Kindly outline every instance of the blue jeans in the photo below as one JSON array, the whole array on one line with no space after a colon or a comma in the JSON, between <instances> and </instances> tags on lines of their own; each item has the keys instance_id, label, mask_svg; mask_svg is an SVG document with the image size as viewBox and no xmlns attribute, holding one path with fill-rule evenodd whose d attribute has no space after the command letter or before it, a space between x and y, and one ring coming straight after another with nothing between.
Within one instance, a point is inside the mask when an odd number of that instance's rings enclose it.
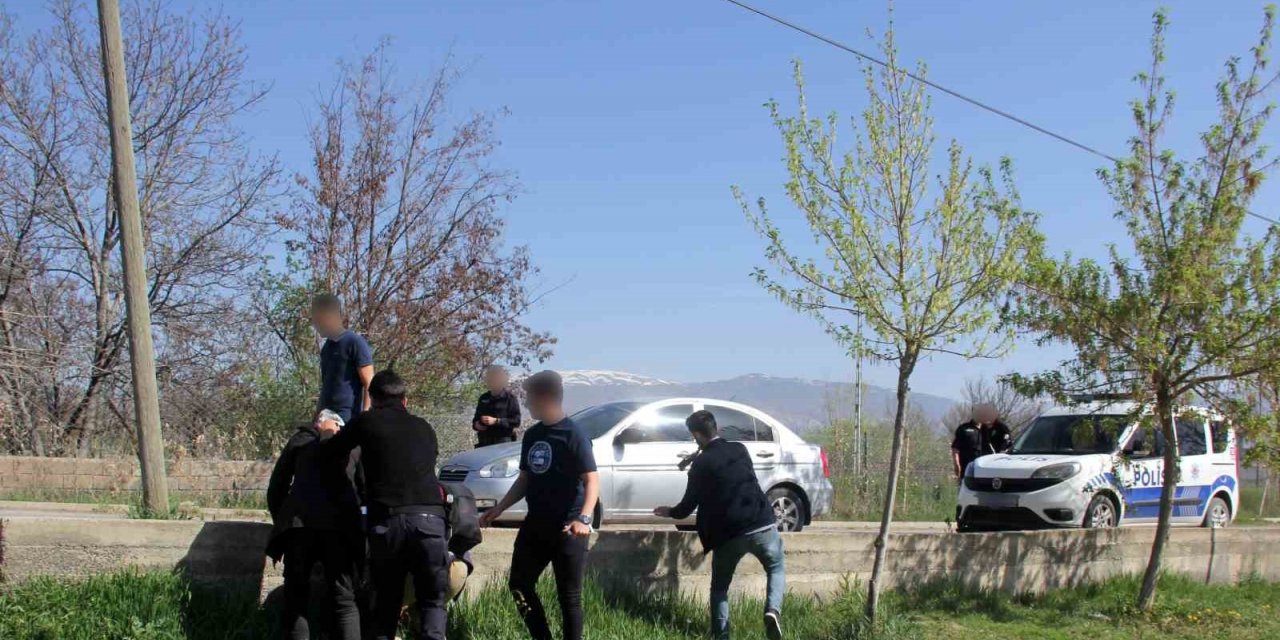
<instances>
[{"instance_id":1,"label":"blue jeans","mask_svg":"<svg viewBox=\"0 0 1280 640\"><path fill-rule=\"evenodd\" d=\"M750 554L760 561L767 575L766 611L771 610L780 611L785 590L784 554L782 539L775 527L765 531L737 537L728 541L713 551L710 602L712 634L714 638L725 640L729 639L729 589L738 563L745 555Z\"/></svg>"}]
</instances>

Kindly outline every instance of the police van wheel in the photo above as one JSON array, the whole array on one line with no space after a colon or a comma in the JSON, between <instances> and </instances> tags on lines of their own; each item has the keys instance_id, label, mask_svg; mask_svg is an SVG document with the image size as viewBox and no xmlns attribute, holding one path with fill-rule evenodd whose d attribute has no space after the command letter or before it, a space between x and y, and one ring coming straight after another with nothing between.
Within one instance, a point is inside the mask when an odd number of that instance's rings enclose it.
<instances>
[{"instance_id":1,"label":"police van wheel","mask_svg":"<svg viewBox=\"0 0 1280 640\"><path fill-rule=\"evenodd\" d=\"M593 512L593 519L591 527L592 527L593 531L598 531L601 529L603 522L603 505L597 501L597 503Z\"/></svg>"},{"instance_id":2,"label":"police van wheel","mask_svg":"<svg viewBox=\"0 0 1280 640\"><path fill-rule=\"evenodd\" d=\"M806 520L805 503L791 490L784 488L776 488L768 492L767 498L774 511L775 518L780 532L800 532L803 528Z\"/></svg>"},{"instance_id":3,"label":"police van wheel","mask_svg":"<svg viewBox=\"0 0 1280 640\"><path fill-rule=\"evenodd\" d=\"M1119 521L1118 511L1112 499L1104 495L1095 495L1088 506L1083 524L1084 528L1112 528L1117 526Z\"/></svg>"},{"instance_id":4,"label":"police van wheel","mask_svg":"<svg viewBox=\"0 0 1280 640\"><path fill-rule=\"evenodd\" d=\"M1216 496L1211 499L1207 508L1202 526L1206 528L1223 528L1229 526L1231 519L1231 511L1229 506L1225 500L1219 496Z\"/></svg>"}]
</instances>

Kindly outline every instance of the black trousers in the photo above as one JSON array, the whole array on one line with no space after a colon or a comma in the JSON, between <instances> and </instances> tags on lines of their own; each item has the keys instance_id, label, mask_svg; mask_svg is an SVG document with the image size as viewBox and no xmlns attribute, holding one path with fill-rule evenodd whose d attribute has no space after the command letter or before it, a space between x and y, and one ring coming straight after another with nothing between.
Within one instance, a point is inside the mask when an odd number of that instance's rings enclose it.
<instances>
[{"instance_id":1,"label":"black trousers","mask_svg":"<svg viewBox=\"0 0 1280 640\"><path fill-rule=\"evenodd\" d=\"M564 640L581 640L583 632L582 590L588 550L588 538L579 538L566 533L559 527L543 527L528 524L520 529L514 547L509 582L509 586L517 605L518 610L534 640L553 640L543 606L536 592L538 579L548 564L552 565L556 581L557 594L562 613Z\"/></svg>"},{"instance_id":2,"label":"black trousers","mask_svg":"<svg viewBox=\"0 0 1280 640\"><path fill-rule=\"evenodd\" d=\"M445 607L448 593L447 526L442 517L432 514L399 514L387 516L374 522L369 534L371 574L374 590L373 619L370 627L375 638L389 640L396 637L396 629L403 600L406 575L412 575L419 616L419 639L445 640L447 616Z\"/></svg>"},{"instance_id":3,"label":"black trousers","mask_svg":"<svg viewBox=\"0 0 1280 640\"><path fill-rule=\"evenodd\" d=\"M321 564L329 596L328 600L321 608L325 617L333 616L323 625L331 628L331 637L341 640L360 640L360 619L355 597L354 576L356 572L356 560L351 538L335 531L300 528L290 532L284 556L284 598L279 637L293 640L309 640L311 636L310 605L311 572L317 563Z\"/></svg>"}]
</instances>

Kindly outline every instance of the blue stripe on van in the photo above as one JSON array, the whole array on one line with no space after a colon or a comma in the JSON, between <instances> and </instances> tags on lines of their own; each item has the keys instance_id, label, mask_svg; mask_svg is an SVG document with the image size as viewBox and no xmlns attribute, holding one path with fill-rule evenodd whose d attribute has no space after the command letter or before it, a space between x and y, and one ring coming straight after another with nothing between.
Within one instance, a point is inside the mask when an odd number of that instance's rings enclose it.
<instances>
[{"instance_id":1,"label":"blue stripe on van","mask_svg":"<svg viewBox=\"0 0 1280 640\"><path fill-rule=\"evenodd\" d=\"M1210 497L1221 488L1235 490L1236 480L1229 476L1219 476L1211 485L1180 486L1175 489L1173 517L1197 517L1203 515ZM1136 518L1158 518L1161 487L1144 487L1125 490L1126 516Z\"/></svg>"}]
</instances>

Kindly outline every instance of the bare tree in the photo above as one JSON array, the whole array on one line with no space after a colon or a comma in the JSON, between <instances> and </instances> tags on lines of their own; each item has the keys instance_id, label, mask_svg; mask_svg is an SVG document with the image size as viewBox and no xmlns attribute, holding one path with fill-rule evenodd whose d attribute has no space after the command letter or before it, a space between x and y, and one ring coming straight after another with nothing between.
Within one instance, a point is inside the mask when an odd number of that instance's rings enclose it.
<instances>
[{"instance_id":1,"label":"bare tree","mask_svg":"<svg viewBox=\"0 0 1280 640\"><path fill-rule=\"evenodd\" d=\"M86 454L92 435L109 425L120 426L129 413L124 357L123 304L118 261L119 221L109 194L110 167L105 100L93 14L76 0L60 0L51 6L53 26L20 41L7 30L0 42L0 149L6 205L6 244L20 239L22 202L27 204L39 233L27 254L39 270L25 272L23 281L31 296L51 307L42 327L25 327L26 336L12 341L42 343L42 334L56 334L63 342L45 346L45 373L35 379L44 417L67 436L67 449ZM157 0L138 0L125 5L123 14L139 194L150 272L149 293L161 370L192 366L190 345L203 342L238 318L231 301L262 260L264 243L271 233L266 212L279 173L275 161L252 156L234 119L261 99L264 90L244 80L245 56L236 27L220 14L198 19L169 13ZM227 355L216 350L199 354L206 362Z\"/></svg>"},{"instance_id":2,"label":"bare tree","mask_svg":"<svg viewBox=\"0 0 1280 640\"><path fill-rule=\"evenodd\" d=\"M1044 411L1045 407L1040 401L1026 397L1002 381L977 378L967 380L962 391L961 401L951 408L943 417L943 426L950 430L971 419L974 407L983 404L992 404L1006 425L1015 432L1023 428Z\"/></svg>"},{"instance_id":3,"label":"bare tree","mask_svg":"<svg viewBox=\"0 0 1280 640\"><path fill-rule=\"evenodd\" d=\"M518 189L513 175L491 165L496 144L491 113L475 112L456 121L450 119L449 102L458 73L447 61L423 87L398 87L385 57L385 43L356 65L343 65L333 90L321 99L311 133L314 171L297 179L303 193L279 221L296 234L290 245L297 260L296 285L341 295L351 324L369 336L379 361L411 374L420 394L447 395L457 382L491 359L519 366L546 358L553 340L519 322L533 302L525 283L536 272L525 247L505 248L500 208L514 198ZM296 294L294 310L269 300L265 307L276 309L272 325L282 341L293 346L301 329ZM289 351L297 358L313 357L290 345Z\"/></svg>"}]
</instances>

